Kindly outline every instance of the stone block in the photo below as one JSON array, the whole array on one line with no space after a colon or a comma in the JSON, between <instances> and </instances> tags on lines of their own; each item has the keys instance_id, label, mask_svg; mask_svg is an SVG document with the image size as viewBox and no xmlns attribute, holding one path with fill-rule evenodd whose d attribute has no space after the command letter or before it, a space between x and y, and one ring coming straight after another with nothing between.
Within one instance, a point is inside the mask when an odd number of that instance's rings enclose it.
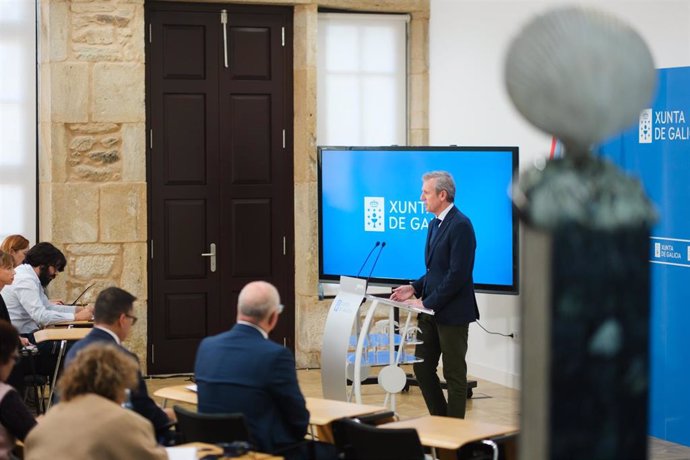
<instances>
[{"instance_id":1,"label":"stone block","mask_svg":"<svg viewBox=\"0 0 690 460\"><path fill-rule=\"evenodd\" d=\"M140 183L110 183L102 186L100 197L100 242L139 242L146 241L147 218L146 211L146 184Z\"/></svg>"},{"instance_id":2,"label":"stone block","mask_svg":"<svg viewBox=\"0 0 690 460\"><path fill-rule=\"evenodd\" d=\"M99 62L113 62L122 60L122 52L120 47L116 45L103 46L99 46L84 44L73 44L72 48L76 59L80 61Z\"/></svg>"},{"instance_id":3,"label":"stone block","mask_svg":"<svg viewBox=\"0 0 690 460\"><path fill-rule=\"evenodd\" d=\"M108 45L113 43L115 34L112 26L96 26L92 25L73 31L72 36L73 42L84 43L91 45Z\"/></svg>"},{"instance_id":4,"label":"stone block","mask_svg":"<svg viewBox=\"0 0 690 460\"><path fill-rule=\"evenodd\" d=\"M316 182L295 184L295 268L295 292L299 295L315 296L317 292L318 274L318 244L317 221L318 223L316 196Z\"/></svg>"},{"instance_id":5,"label":"stone block","mask_svg":"<svg viewBox=\"0 0 690 460\"><path fill-rule=\"evenodd\" d=\"M119 255L121 250L121 246L116 244L69 244L66 248L70 255L78 256L95 255L103 255L107 256L114 255Z\"/></svg>"},{"instance_id":6,"label":"stone block","mask_svg":"<svg viewBox=\"0 0 690 460\"><path fill-rule=\"evenodd\" d=\"M41 224L39 228L39 240L44 241L53 241L53 203L52 184L50 183L39 182L38 191L38 213L39 221Z\"/></svg>"},{"instance_id":7,"label":"stone block","mask_svg":"<svg viewBox=\"0 0 690 460\"><path fill-rule=\"evenodd\" d=\"M52 205L56 211L53 215L53 240L65 243L77 242L81 243L97 241L98 237L99 192L98 186L89 184L52 184Z\"/></svg>"},{"instance_id":8,"label":"stone block","mask_svg":"<svg viewBox=\"0 0 690 460\"><path fill-rule=\"evenodd\" d=\"M94 68L94 77L92 107L92 117L93 121L114 122L145 122L145 107L144 94L145 68L143 64L131 63L95 63Z\"/></svg>"},{"instance_id":9,"label":"stone block","mask_svg":"<svg viewBox=\"0 0 690 460\"><path fill-rule=\"evenodd\" d=\"M104 278L113 277L112 273L115 268L118 259L114 256L94 255L92 256L85 256L75 257L73 267L69 270L75 277L83 279Z\"/></svg>"},{"instance_id":10,"label":"stone block","mask_svg":"<svg viewBox=\"0 0 690 460\"><path fill-rule=\"evenodd\" d=\"M142 373L146 373L147 341L147 302L143 299L138 299L134 304L134 314L138 319L137 324L131 329L129 337L124 341L123 345L139 357Z\"/></svg>"},{"instance_id":11,"label":"stone block","mask_svg":"<svg viewBox=\"0 0 690 460\"><path fill-rule=\"evenodd\" d=\"M51 102L52 121L71 122L86 122L89 118L89 69L88 64L84 63L68 62L70 63L53 63L50 68Z\"/></svg>"},{"instance_id":12,"label":"stone block","mask_svg":"<svg viewBox=\"0 0 690 460\"><path fill-rule=\"evenodd\" d=\"M47 18L48 24L42 24L43 36L48 39L41 39L43 48L48 50L47 54L51 62L56 62L63 61L67 58L68 52L68 28L70 23L69 14L69 4L61 2L51 2L45 4L44 15L47 9L47 14L41 18Z\"/></svg>"},{"instance_id":13,"label":"stone block","mask_svg":"<svg viewBox=\"0 0 690 460\"><path fill-rule=\"evenodd\" d=\"M105 182L119 181L121 177L121 156L120 145L121 137L119 125L110 123L90 123L86 124L71 125L66 142L63 144L66 151L66 166L69 178L74 181ZM104 144L109 146L107 149Z\"/></svg>"},{"instance_id":14,"label":"stone block","mask_svg":"<svg viewBox=\"0 0 690 460\"><path fill-rule=\"evenodd\" d=\"M67 144L70 133L66 124L62 123L52 123L51 126L50 138L46 145L47 153L51 156L52 178L52 182L57 183L64 183L67 179L67 157L68 153Z\"/></svg>"},{"instance_id":15,"label":"stone block","mask_svg":"<svg viewBox=\"0 0 690 460\"><path fill-rule=\"evenodd\" d=\"M140 299L147 297L147 242L129 243L124 244L123 263L123 267L120 282L120 286Z\"/></svg>"},{"instance_id":16,"label":"stone block","mask_svg":"<svg viewBox=\"0 0 690 460\"><path fill-rule=\"evenodd\" d=\"M141 63L145 63L145 46L146 28L144 18L145 18L143 5L138 5L133 11L133 16L127 27L118 28L117 32L118 42L122 48L122 52L123 60Z\"/></svg>"},{"instance_id":17,"label":"stone block","mask_svg":"<svg viewBox=\"0 0 690 460\"><path fill-rule=\"evenodd\" d=\"M121 142L122 165L122 180L132 182L142 182L146 181L146 135L145 124L143 123L126 123L122 125L121 134L122 144Z\"/></svg>"}]
</instances>

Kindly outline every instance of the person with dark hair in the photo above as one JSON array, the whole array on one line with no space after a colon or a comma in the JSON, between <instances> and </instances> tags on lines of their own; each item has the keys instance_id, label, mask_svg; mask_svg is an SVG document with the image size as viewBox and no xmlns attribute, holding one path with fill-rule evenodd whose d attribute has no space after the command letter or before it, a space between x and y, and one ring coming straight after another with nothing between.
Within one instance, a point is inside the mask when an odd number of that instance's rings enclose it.
<instances>
[{"instance_id":1,"label":"person with dark hair","mask_svg":"<svg viewBox=\"0 0 690 460\"><path fill-rule=\"evenodd\" d=\"M122 343L128 336L137 319L133 312L133 304L136 299L133 295L126 291L117 287L109 287L100 292L96 300L94 312L94 327L85 338L73 344L66 356L65 361L66 369L70 367L72 362L81 350L95 343L109 343L117 345L120 350L138 362L137 356L124 348ZM161 409L148 395L146 384L138 370L138 384L131 394L131 400L132 408L138 413L151 421L158 437L164 435L169 429L171 424L175 419L173 411Z\"/></svg>"},{"instance_id":2,"label":"person with dark hair","mask_svg":"<svg viewBox=\"0 0 690 460\"><path fill-rule=\"evenodd\" d=\"M58 273L63 271L66 265L66 258L60 250L50 243L43 242L35 245L27 253L23 264L16 267L14 283L4 287L0 293L5 301L12 322L21 334L31 334L41 328L61 321L90 320L92 316L91 308L62 305L51 303L45 293L45 289Z\"/></svg>"},{"instance_id":3,"label":"person with dark hair","mask_svg":"<svg viewBox=\"0 0 690 460\"><path fill-rule=\"evenodd\" d=\"M10 235L5 238L0 245L0 250L9 254L13 260L13 267L16 267L23 263L26 253L29 248L29 240L21 235L15 234L14 235Z\"/></svg>"},{"instance_id":4,"label":"person with dark hair","mask_svg":"<svg viewBox=\"0 0 690 460\"><path fill-rule=\"evenodd\" d=\"M18 352L19 338L17 330L7 321L0 320L0 460L11 458L10 453L14 447L15 439L19 439L23 441L31 429L36 425L36 421L24 404L18 392L6 382L20 356Z\"/></svg>"},{"instance_id":5,"label":"person with dark hair","mask_svg":"<svg viewBox=\"0 0 690 460\"><path fill-rule=\"evenodd\" d=\"M51 408L41 422L28 436L25 443L25 458L40 460L49 458L130 460L167 459L167 454L164 448L155 443L151 423L137 414L122 407L126 399L126 390L135 387L137 383L138 365L135 360L120 351L116 345L100 343L90 345L78 353L57 385L62 401Z\"/></svg>"},{"instance_id":6,"label":"person with dark hair","mask_svg":"<svg viewBox=\"0 0 690 460\"><path fill-rule=\"evenodd\" d=\"M397 287L392 292L391 299L406 302L434 310L435 315L420 315L417 322L421 332L416 336L421 342L416 348L414 355L424 360L412 366L430 415L464 418L466 410L467 382L467 369L466 358L469 324L480 318L475 295L473 277L476 243L475 233L470 219L455 206L455 182L447 171L433 171L422 176L422 191L420 199L425 203L427 211L434 214L436 218L430 221L425 250L426 272L418 279L410 284ZM448 401L444 396L436 370L441 356L443 361L443 373L448 386ZM410 299L413 295L418 298Z\"/></svg>"}]
</instances>

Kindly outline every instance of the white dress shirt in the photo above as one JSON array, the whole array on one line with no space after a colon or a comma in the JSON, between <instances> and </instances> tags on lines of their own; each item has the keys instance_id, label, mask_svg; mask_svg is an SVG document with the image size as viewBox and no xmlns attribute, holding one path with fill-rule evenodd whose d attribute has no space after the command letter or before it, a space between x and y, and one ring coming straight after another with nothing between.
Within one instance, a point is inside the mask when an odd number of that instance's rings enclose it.
<instances>
[{"instance_id":1,"label":"white dress shirt","mask_svg":"<svg viewBox=\"0 0 690 460\"><path fill-rule=\"evenodd\" d=\"M241 320L237 321L237 324L240 324L252 327L253 328L260 332L264 338L264 339L268 339L268 337L269 337L267 332L257 325L253 323L246 321Z\"/></svg>"},{"instance_id":2,"label":"white dress shirt","mask_svg":"<svg viewBox=\"0 0 690 460\"><path fill-rule=\"evenodd\" d=\"M76 306L67 306L52 304L47 297L36 272L30 264L22 264L15 268L15 276L13 284L5 286L0 293L5 301L10 317L11 322L21 334L27 334L51 324L62 321L74 321Z\"/></svg>"}]
</instances>

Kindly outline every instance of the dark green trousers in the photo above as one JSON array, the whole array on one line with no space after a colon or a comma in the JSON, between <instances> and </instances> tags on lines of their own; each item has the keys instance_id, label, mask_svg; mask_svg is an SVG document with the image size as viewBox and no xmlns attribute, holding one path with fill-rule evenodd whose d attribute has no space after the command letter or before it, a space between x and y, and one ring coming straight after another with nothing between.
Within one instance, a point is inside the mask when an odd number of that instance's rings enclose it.
<instances>
[{"instance_id":1,"label":"dark green trousers","mask_svg":"<svg viewBox=\"0 0 690 460\"><path fill-rule=\"evenodd\" d=\"M420 314L418 318L418 326L421 331L417 336L423 343L416 346L415 355L425 361L414 364L414 372L430 415L446 416L464 419L466 406L467 386L467 374L466 355L468 344L468 324L462 325L438 325L433 316ZM448 386L448 402L444 396L437 373L437 365L442 354L443 374Z\"/></svg>"}]
</instances>

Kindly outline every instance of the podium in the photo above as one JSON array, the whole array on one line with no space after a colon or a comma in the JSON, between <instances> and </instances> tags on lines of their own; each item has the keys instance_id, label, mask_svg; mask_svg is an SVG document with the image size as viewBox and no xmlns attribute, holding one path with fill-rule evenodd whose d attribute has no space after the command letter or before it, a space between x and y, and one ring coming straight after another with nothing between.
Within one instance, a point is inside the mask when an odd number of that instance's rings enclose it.
<instances>
[{"instance_id":1,"label":"podium","mask_svg":"<svg viewBox=\"0 0 690 460\"><path fill-rule=\"evenodd\" d=\"M395 410L395 395L404 389L407 383L407 375L398 365L418 361L414 356L406 355L404 349L413 313L422 314L434 314L433 310L416 307L386 299L366 295L366 280L343 276L340 283L341 288L331 305L324 330L321 358L322 376L322 386L324 398L345 401L349 401L353 394L356 403L361 404L361 383L367 377L370 366L382 366L378 378L378 383L387 392L383 405ZM386 348L383 352L369 351L369 332L378 307L387 307L389 324ZM404 325L400 332L398 341L393 327L395 309L407 313ZM370 302L361 327L358 322L360 306L364 300ZM356 345L354 353L350 353L352 329L355 329ZM348 377L352 382L352 392L348 395L347 386Z\"/></svg>"}]
</instances>

